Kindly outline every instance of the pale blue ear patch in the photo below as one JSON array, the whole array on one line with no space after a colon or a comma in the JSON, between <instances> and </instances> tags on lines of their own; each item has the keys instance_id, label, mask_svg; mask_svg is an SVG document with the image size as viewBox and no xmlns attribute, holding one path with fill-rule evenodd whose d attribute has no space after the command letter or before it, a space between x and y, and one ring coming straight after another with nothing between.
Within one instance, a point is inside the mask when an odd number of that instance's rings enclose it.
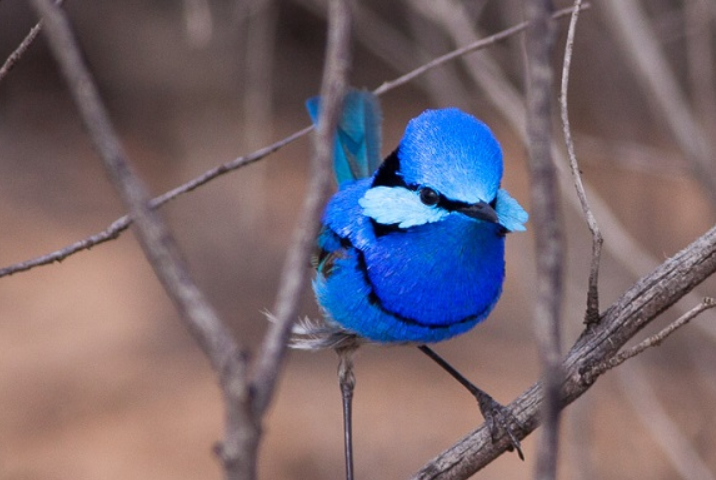
<instances>
[{"instance_id":1,"label":"pale blue ear patch","mask_svg":"<svg viewBox=\"0 0 716 480\"><path fill-rule=\"evenodd\" d=\"M439 221L450 213L445 210L436 206L429 206L422 203L417 192L401 187L391 187L378 186L369 189L359 201L365 215L370 217L377 222L384 225L397 225L400 229Z\"/></svg>"},{"instance_id":2,"label":"pale blue ear patch","mask_svg":"<svg viewBox=\"0 0 716 480\"><path fill-rule=\"evenodd\" d=\"M515 199L511 197L507 191L503 189L499 189L496 198L495 209L498 216L499 223L509 231L513 232L522 231L526 229L524 225L529 218L528 214Z\"/></svg>"}]
</instances>

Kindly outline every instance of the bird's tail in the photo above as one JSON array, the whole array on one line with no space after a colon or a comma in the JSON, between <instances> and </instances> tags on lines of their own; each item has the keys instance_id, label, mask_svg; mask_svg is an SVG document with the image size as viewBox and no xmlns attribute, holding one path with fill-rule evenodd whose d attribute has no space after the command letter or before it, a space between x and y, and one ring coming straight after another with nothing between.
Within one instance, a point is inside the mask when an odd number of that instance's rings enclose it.
<instances>
[{"instance_id":1,"label":"bird's tail","mask_svg":"<svg viewBox=\"0 0 716 480\"><path fill-rule=\"evenodd\" d=\"M334 169L338 184L371 176L381 163L380 151L381 143L381 128L382 116L378 99L373 93L365 90L351 89L345 96L341 115L336 128L334 151ZM313 123L317 125L320 113L320 97L314 97L305 102Z\"/></svg>"},{"instance_id":2,"label":"bird's tail","mask_svg":"<svg viewBox=\"0 0 716 480\"><path fill-rule=\"evenodd\" d=\"M292 328L292 336L289 343L289 347L300 350L316 351L326 349L356 348L365 341L355 334L332 322L316 321L306 317L297 321ZM276 319L270 312L264 312L268 320L273 323Z\"/></svg>"}]
</instances>

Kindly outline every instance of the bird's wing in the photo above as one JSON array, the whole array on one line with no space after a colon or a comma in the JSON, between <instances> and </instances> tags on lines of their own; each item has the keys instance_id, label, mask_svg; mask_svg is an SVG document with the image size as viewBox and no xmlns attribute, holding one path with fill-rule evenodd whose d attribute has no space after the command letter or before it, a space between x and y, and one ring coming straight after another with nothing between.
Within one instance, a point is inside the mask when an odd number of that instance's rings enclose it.
<instances>
[{"instance_id":1,"label":"bird's wing","mask_svg":"<svg viewBox=\"0 0 716 480\"><path fill-rule=\"evenodd\" d=\"M381 114L380 107L377 97L370 91L351 89L345 97L342 112L336 130L336 139L334 149L334 168L337 181L339 186L347 181L357 180L371 176L381 162L380 154L381 134ZM320 97L314 97L305 102L313 123L317 125L320 111Z\"/></svg>"}]
</instances>

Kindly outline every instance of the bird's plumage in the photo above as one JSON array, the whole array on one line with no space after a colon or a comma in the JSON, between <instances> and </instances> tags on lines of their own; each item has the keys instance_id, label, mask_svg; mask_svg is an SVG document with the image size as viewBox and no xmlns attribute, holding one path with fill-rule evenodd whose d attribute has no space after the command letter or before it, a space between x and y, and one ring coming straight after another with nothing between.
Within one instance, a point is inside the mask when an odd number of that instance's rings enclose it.
<instances>
[{"instance_id":1,"label":"bird's plumage","mask_svg":"<svg viewBox=\"0 0 716 480\"><path fill-rule=\"evenodd\" d=\"M354 91L348 96L337 135L336 166L339 189L327 205L323 219L323 229L318 240L317 274L313 284L316 297L325 314L330 340L320 339L316 329L300 327L311 340L304 347L335 346L336 339L351 338L380 343L428 343L441 341L465 332L487 317L500 296L505 273L504 246L506 232L523 230L527 215L520 205L500 187L503 170L502 155L499 144L486 125L470 115L454 108L426 111L409 122L398 148L378 167L374 159L380 143L377 103L370 93ZM318 115L318 103L312 103L314 122ZM371 145L355 146L370 139ZM372 133L360 130L375 128Z\"/></svg>"}]
</instances>

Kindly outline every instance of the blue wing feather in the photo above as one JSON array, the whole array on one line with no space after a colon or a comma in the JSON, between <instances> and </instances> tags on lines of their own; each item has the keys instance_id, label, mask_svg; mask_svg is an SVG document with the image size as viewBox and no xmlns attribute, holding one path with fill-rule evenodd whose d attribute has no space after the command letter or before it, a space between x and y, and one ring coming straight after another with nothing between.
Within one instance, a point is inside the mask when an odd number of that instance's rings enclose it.
<instances>
[{"instance_id":1,"label":"blue wing feather","mask_svg":"<svg viewBox=\"0 0 716 480\"><path fill-rule=\"evenodd\" d=\"M370 177L381 163L380 151L381 137L381 112L377 97L370 92L351 89L347 94L344 100L343 110L337 126L336 137L334 149L334 167L336 178L339 186L345 182ZM306 102L307 109L314 124L318 123L320 108L320 97L313 97Z\"/></svg>"}]
</instances>

